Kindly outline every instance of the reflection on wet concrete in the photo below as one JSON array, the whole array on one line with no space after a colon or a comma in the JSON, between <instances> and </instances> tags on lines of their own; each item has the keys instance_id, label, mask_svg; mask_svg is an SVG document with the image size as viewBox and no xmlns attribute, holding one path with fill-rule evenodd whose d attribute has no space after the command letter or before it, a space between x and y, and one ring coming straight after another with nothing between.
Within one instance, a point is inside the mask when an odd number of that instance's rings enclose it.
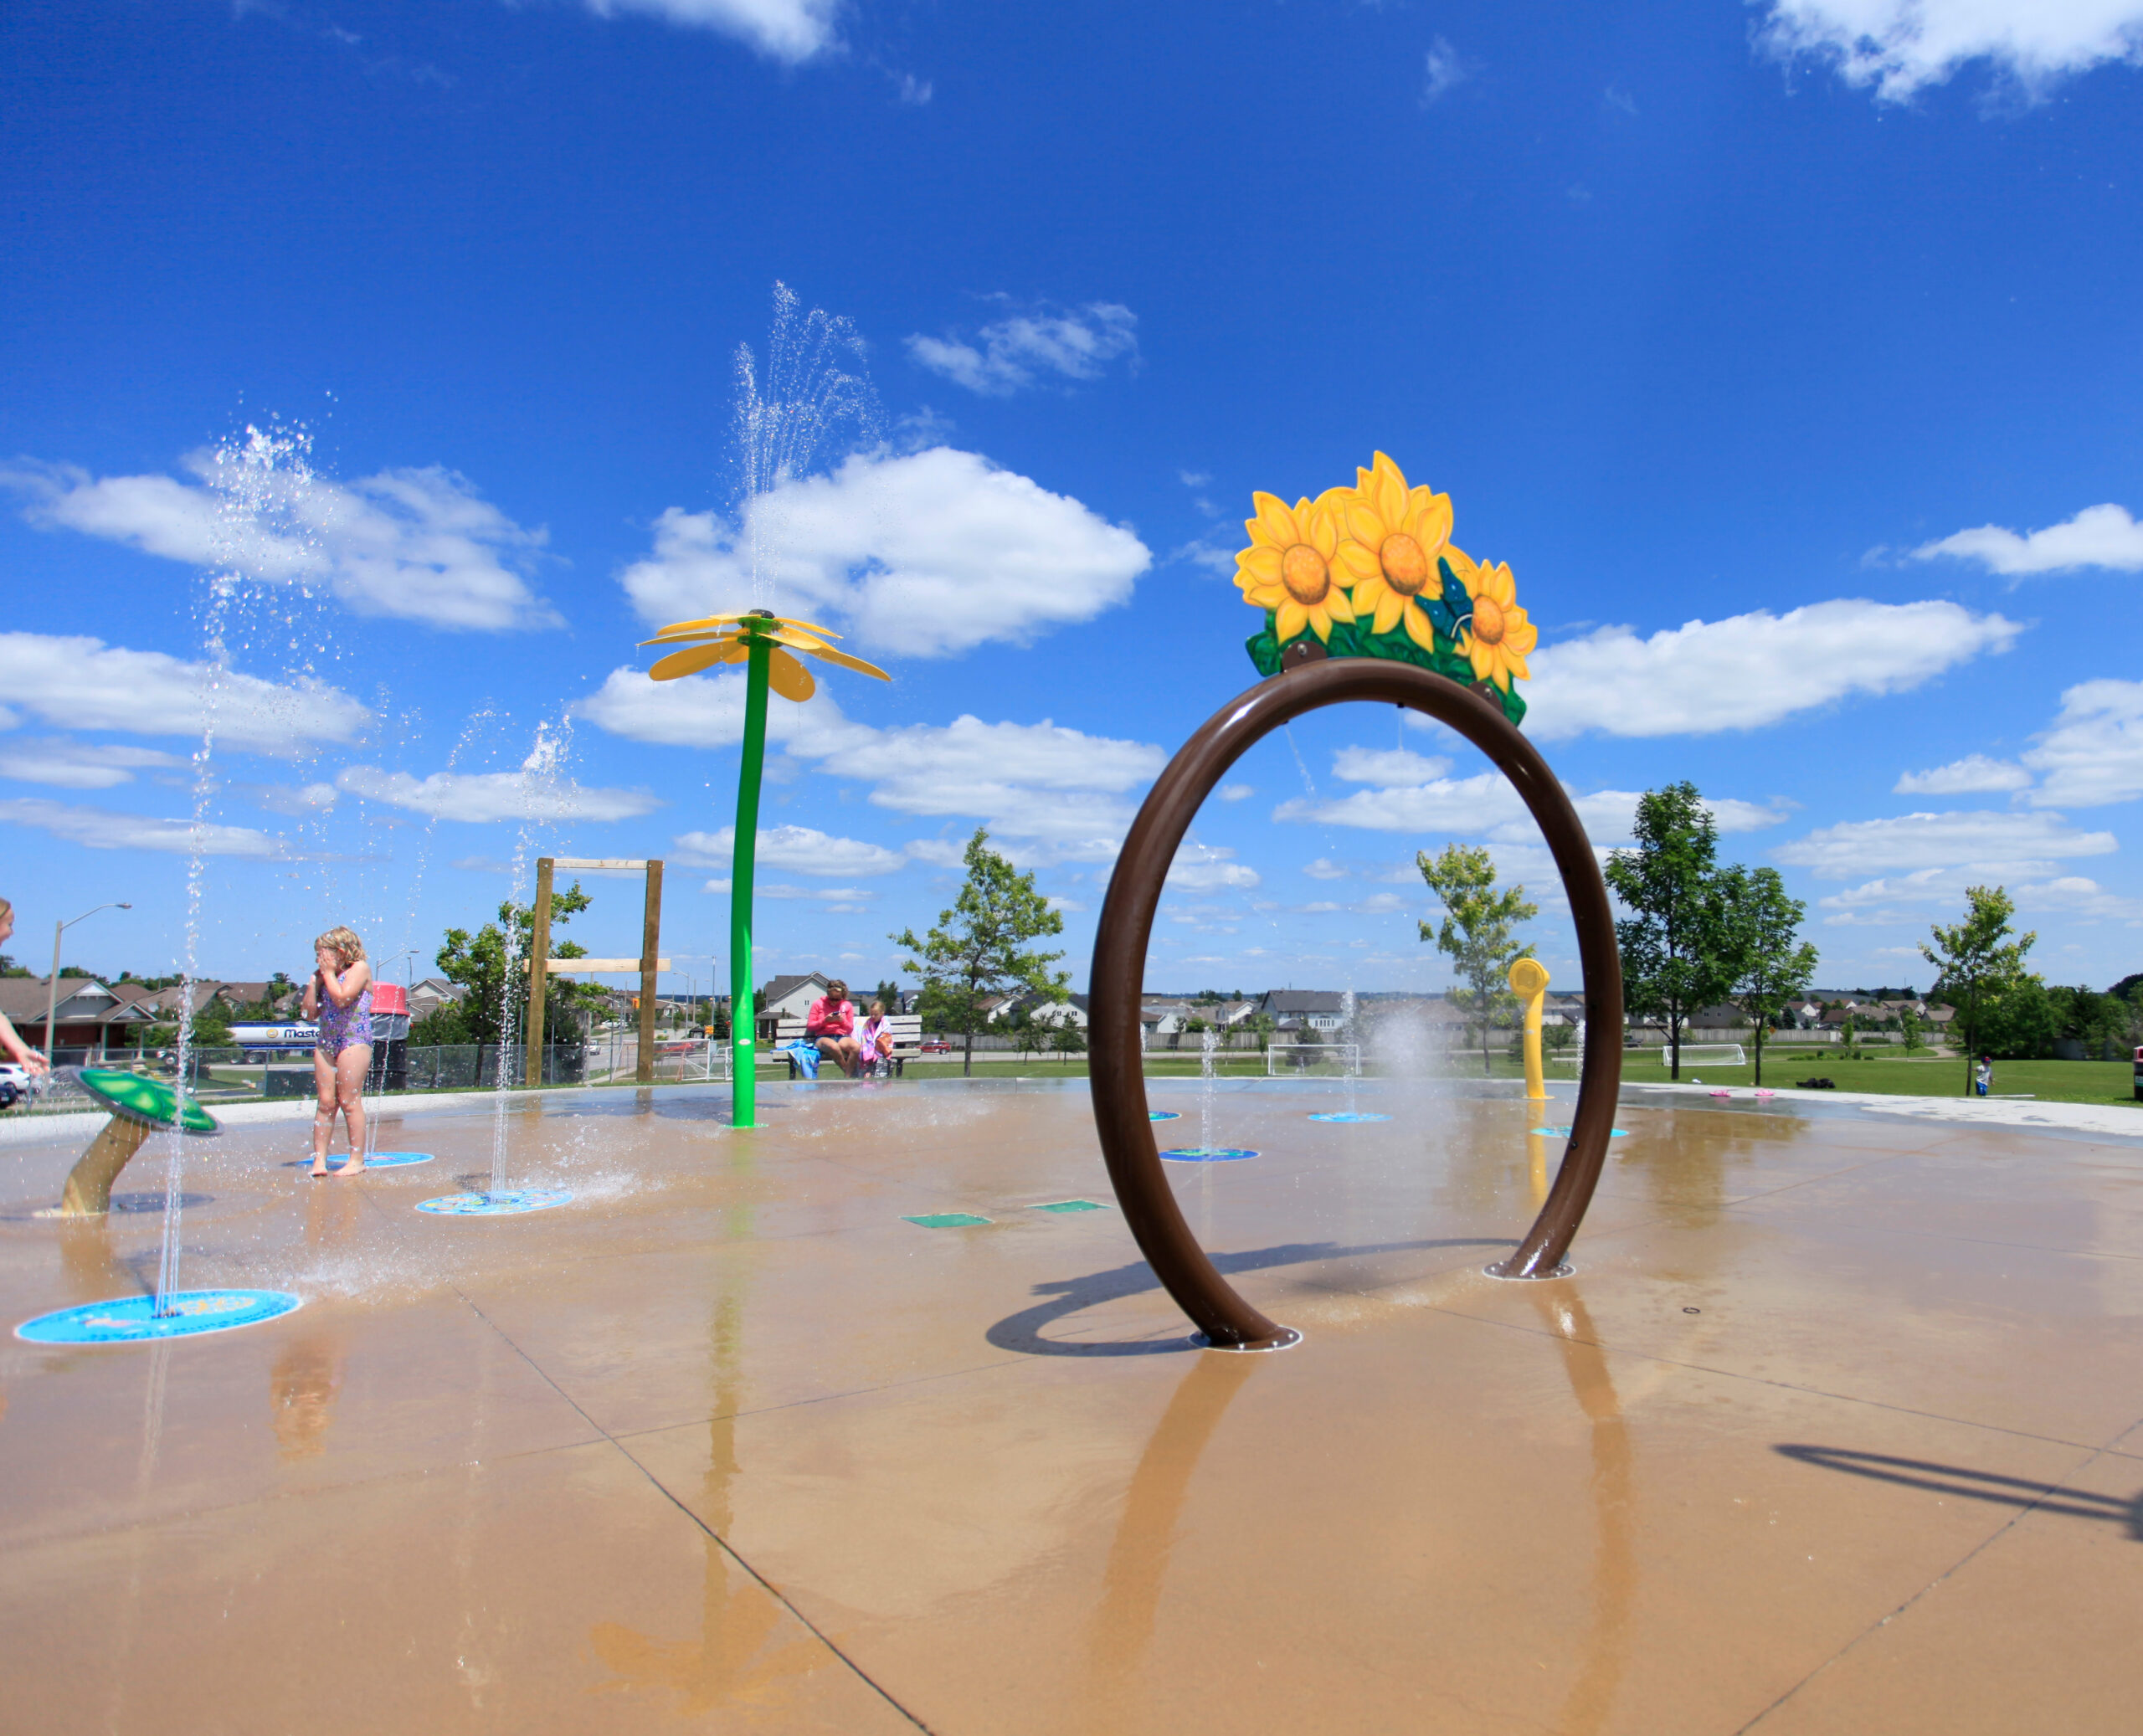
<instances>
[{"instance_id":1,"label":"reflection on wet concrete","mask_svg":"<svg viewBox=\"0 0 2143 1736\"><path fill-rule=\"evenodd\" d=\"M323 1451L337 1398L342 1388L346 1352L340 1333L316 1328L293 1336L278 1355L270 1372L271 1422L281 1458L288 1462L316 1456Z\"/></svg>"},{"instance_id":2,"label":"reflection on wet concrete","mask_svg":"<svg viewBox=\"0 0 2143 1736\"><path fill-rule=\"evenodd\" d=\"M1194 1473L1228 1405L1267 1360L1256 1356L1201 1354L1188 1369L1148 1440L1129 1483L1104 1569L1102 1595L1087 1625L1088 1674L1100 1730L1124 1719L1130 1688L1151 1642L1170 1554Z\"/></svg>"},{"instance_id":3,"label":"reflection on wet concrete","mask_svg":"<svg viewBox=\"0 0 2143 1736\"><path fill-rule=\"evenodd\" d=\"M1590 1425L1591 1490L1596 1528L1589 1630L1578 1676L1565 1700L1556 1728L1562 1736L1591 1736L1606 1724L1627 1664L1628 1633L1637 1579L1633 1469L1629 1432L1597 1333L1573 1280L1533 1287L1528 1293L1559 1347L1572 1394Z\"/></svg>"}]
</instances>

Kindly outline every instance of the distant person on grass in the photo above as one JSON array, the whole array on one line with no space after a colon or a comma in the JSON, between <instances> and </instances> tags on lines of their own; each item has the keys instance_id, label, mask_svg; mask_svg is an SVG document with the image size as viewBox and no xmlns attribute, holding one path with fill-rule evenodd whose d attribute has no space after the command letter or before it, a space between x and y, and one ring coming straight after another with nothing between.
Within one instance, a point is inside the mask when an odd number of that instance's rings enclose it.
<instances>
[{"instance_id":1,"label":"distant person on grass","mask_svg":"<svg viewBox=\"0 0 2143 1736\"><path fill-rule=\"evenodd\" d=\"M33 1077L48 1071L48 1063L43 1053L29 1045L20 1038L4 1014L0 1014L0 1048ZM12 936L14 924L11 901L0 896L0 943L3 943Z\"/></svg>"},{"instance_id":2,"label":"distant person on grass","mask_svg":"<svg viewBox=\"0 0 2143 1736\"><path fill-rule=\"evenodd\" d=\"M856 1035L856 1005L849 999L846 982L837 978L830 982L825 995L811 1003L805 1019L805 1036L815 1042L820 1055L836 1063L845 1075L855 1077L861 1067L861 1045Z\"/></svg>"},{"instance_id":3,"label":"distant person on grass","mask_svg":"<svg viewBox=\"0 0 2143 1736\"><path fill-rule=\"evenodd\" d=\"M1983 1053L1979 1061L1975 1075L1975 1088L1977 1097L1985 1097L1990 1095L1993 1075L1991 1054Z\"/></svg>"},{"instance_id":4,"label":"distant person on grass","mask_svg":"<svg viewBox=\"0 0 2143 1736\"><path fill-rule=\"evenodd\" d=\"M373 1051L371 974L362 941L348 927L337 927L320 936L316 942L316 968L304 993L303 1014L318 1024L314 1058L317 1098L313 1134L312 1178L362 1174L365 1165L365 1117L362 1094ZM343 1116L350 1143L350 1159L339 1171L328 1168L327 1153L338 1108Z\"/></svg>"}]
</instances>

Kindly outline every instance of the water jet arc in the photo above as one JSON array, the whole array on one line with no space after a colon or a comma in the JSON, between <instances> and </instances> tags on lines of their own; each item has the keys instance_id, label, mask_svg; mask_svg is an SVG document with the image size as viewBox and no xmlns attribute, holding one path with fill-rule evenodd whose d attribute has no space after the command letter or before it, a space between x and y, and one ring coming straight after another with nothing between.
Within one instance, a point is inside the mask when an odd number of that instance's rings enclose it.
<instances>
[{"instance_id":1,"label":"water jet arc","mask_svg":"<svg viewBox=\"0 0 2143 1736\"><path fill-rule=\"evenodd\" d=\"M1128 1224L1156 1276L1214 1348L1237 1350L1279 1349L1300 1338L1249 1305L1220 1274L1189 1228L1163 1170L1149 1113L1141 1059L1138 1017L1146 955L1165 876L1191 821L1231 767L1256 743L1299 716L1357 700L1399 705L1448 725L1486 755L1512 783L1540 827L1555 861L1575 918L1589 1029L1570 1138L1547 1200L1513 1255L1488 1269L1500 1277L1529 1279L1555 1276L1588 1208L1605 1160L1620 1081L1623 985L1607 892L1591 845L1572 804L1539 751L1488 698L1454 681L1411 665L1359 656L1304 662L1259 684L1216 711L1175 755L1147 796L1117 860L1099 922L1091 976L1092 1091L1102 1153Z\"/></svg>"}]
</instances>

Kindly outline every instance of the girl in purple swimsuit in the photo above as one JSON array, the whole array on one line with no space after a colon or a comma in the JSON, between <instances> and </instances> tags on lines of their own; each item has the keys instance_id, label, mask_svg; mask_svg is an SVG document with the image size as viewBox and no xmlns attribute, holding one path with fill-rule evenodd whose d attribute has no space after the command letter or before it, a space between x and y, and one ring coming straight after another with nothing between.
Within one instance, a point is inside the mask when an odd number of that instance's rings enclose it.
<instances>
[{"instance_id":1,"label":"girl in purple swimsuit","mask_svg":"<svg viewBox=\"0 0 2143 1736\"><path fill-rule=\"evenodd\" d=\"M373 1050L371 976L362 940L347 927L337 927L316 939L316 968L304 994L304 1014L319 1025L314 1056L317 1102L314 1123L312 1177L361 1174L364 1169L365 1119L362 1093ZM350 1158L339 1171L328 1168L327 1151L338 1107L344 1117L350 1143Z\"/></svg>"}]
</instances>

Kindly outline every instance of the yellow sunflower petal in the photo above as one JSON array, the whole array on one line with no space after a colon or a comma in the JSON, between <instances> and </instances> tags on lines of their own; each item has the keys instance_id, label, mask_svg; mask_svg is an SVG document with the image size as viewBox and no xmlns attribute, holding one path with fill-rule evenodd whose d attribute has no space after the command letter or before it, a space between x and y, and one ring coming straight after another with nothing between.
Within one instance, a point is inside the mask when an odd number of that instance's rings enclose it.
<instances>
[{"instance_id":1,"label":"yellow sunflower petal","mask_svg":"<svg viewBox=\"0 0 2143 1736\"><path fill-rule=\"evenodd\" d=\"M1345 511L1347 529L1350 536L1371 552L1371 558L1395 526L1366 498L1359 496L1347 502Z\"/></svg>"},{"instance_id":2,"label":"yellow sunflower petal","mask_svg":"<svg viewBox=\"0 0 2143 1736\"><path fill-rule=\"evenodd\" d=\"M1349 539L1338 544L1334 562L1357 584L1374 580L1380 583L1381 568L1375 551L1375 545Z\"/></svg>"},{"instance_id":3,"label":"yellow sunflower petal","mask_svg":"<svg viewBox=\"0 0 2143 1736\"><path fill-rule=\"evenodd\" d=\"M1370 489L1362 491L1373 497L1378 511L1389 524L1395 524L1404 515L1409 490L1402 471L1388 455L1380 451L1375 455L1373 461L1373 480Z\"/></svg>"},{"instance_id":4,"label":"yellow sunflower petal","mask_svg":"<svg viewBox=\"0 0 2143 1736\"><path fill-rule=\"evenodd\" d=\"M1468 635L1469 643L1466 648L1477 679L1489 679L1496 671L1497 660L1493 648L1484 644L1473 635Z\"/></svg>"},{"instance_id":5,"label":"yellow sunflower petal","mask_svg":"<svg viewBox=\"0 0 2143 1736\"><path fill-rule=\"evenodd\" d=\"M768 684L774 692L789 700L800 703L809 699L815 691L815 681L809 670L787 651L777 649L768 654Z\"/></svg>"},{"instance_id":6,"label":"yellow sunflower petal","mask_svg":"<svg viewBox=\"0 0 2143 1736\"><path fill-rule=\"evenodd\" d=\"M1408 636L1423 650L1432 652L1436 650L1433 624L1425 610L1413 599L1409 599L1401 618Z\"/></svg>"},{"instance_id":7,"label":"yellow sunflower petal","mask_svg":"<svg viewBox=\"0 0 2143 1736\"><path fill-rule=\"evenodd\" d=\"M652 680L668 681L694 674L717 664L742 661L748 654L738 642L731 640L676 652L658 660L648 671Z\"/></svg>"},{"instance_id":8,"label":"yellow sunflower petal","mask_svg":"<svg viewBox=\"0 0 2143 1736\"><path fill-rule=\"evenodd\" d=\"M1538 629L1528 621L1522 609L1513 608L1509 612L1509 624L1506 631L1504 644L1510 652L1521 658L1528 655L1538 646Z\"/></svg>"},{"instance_id":9,"label":"yellow sunflower petal","mask_svg":"<svg viewBox=\"0 0 2143 1736\"><path fill-rule=\"evenodd\" d=\"M1433 561L1435 552L1447 542L1453 526L1452 506L1448 495L1430 495L1426 490L1415 490L1404 520L1404 528L1418 541Z\"/></svg>"},{"instance_id":10,"label":"yellow sunflower petal","mask_svg":"<svg viewBox=\"0 0 2143 1736\"><path fill-rule=\"evenodd\" d=\"M1305 499L1298 508L1296 516L1303 530L1303 539L1329 563L1334 557L1339 539L1339 530L1336 513L1330 509L1328 496L1314 505Z\"/></svg>"},{"instance_id":11,"label":"yellow sunflower petal","mask_svg":"<svg viewBox=\"0 0 2143 1736\"><path fill-rule=\"evenodd\" d=\"M1482 590L1499 604L1508 607L1514 603L1515 592L1514 578L1507 562L1481 568Z\"/></svg>"},{"instance_id":12,"label":"yellow sunflower petal","mask_svg":"<svg viewBox=\"0 0 2143 1736\"><path fill-rule=\"evenodd\" d=\"M1284 587L1277 584L1269 586L1244 586L1244 601L1252 606L1269 609L1276 609L1287 595Z\"/></svg>"},{"instance_id":13,"label":"yellow sunflower petal","mask_svg":"<svg viewBox=\"0 0 2143 1736\"><path fill-rule=\"evenodd\" d=\"M1372 601L1363 595L1366 587L1358 588L1354 594L1357 609L1374 609L1373 629L1378 635L1388 633L1396 625L1406 609L1408 599L1385 587L1380 586L1380 594Z\"/></svg>"},{"instance_id":14,"label":"yellow sunflower petal","mask_svg":"<svg viewBox=\"0 0 2143 1736\"><path fill-rule=\"evenodd\" d=\"M1284 596L1276 609L1275 632L1277 638L1282 645L1298 635L1310 622L1309 610L1290 597Z\"/></svg>"},{"instance_id":15,"label":"yellow sunflower petal","mask_svg":"<svg viewBox=\"0 0 2143 1736\"><path fill-rule=\"evenodd\" d=\"M1309 606L1306 611L1308 624L1321 641L1328 642L1333 619L1323 604ZM1335 592L1331 594L1335 597L1340 594Z\"/></svg>"},{"instance_id":16,"label":"yellow sunflower petal","mask_svg":"<svg viewBox=\"0 0 2143 1736\"><path fill-rule=\"evenodd\" d=\"M1267 583L1277 583L1281 577L1283 557L1282 549L1266 545L1257 545L1239 552L1236 557L1239 571L1252 574L1257 582Z\"/></svg>"},{"instance_id":17,"label":"yellow sunflower petal","mask_svg":"<svg viewBox=\"0 0 2143 1736\"><path fill-rule=\"evenodd\" d=\"M1334 619L1351 624L1357 619L1356 613L1349 598L1348 592L1334 586L1328 593L1320 607L1328 611Z\"/></svg>"},{"instance_id":18,"label":"yellow sunflower petal","mask_svg":"<svg viewBox=\"0 0 2143 1736\"><path fill-rule=\"evenodd\" d=\"M1504 662L1509 675L1518 679L1531 680L1529 670L1524 656L1511 652L1507 645Z\"/></svg>"},{"instance_id":19,"label":"yellow sunflower petal","mask_svg":"<svg viewBox=\"0 0 2143 1736\"><path fill-rule=\"evenodd\" d=\"M1246 524L1255 540L1267 542L1282 551L1305 539L1300 534L1295 515L1279 497L1261 491L1253 491L1253 505L1257 516Z\"/></svg>"}]
</instances>

